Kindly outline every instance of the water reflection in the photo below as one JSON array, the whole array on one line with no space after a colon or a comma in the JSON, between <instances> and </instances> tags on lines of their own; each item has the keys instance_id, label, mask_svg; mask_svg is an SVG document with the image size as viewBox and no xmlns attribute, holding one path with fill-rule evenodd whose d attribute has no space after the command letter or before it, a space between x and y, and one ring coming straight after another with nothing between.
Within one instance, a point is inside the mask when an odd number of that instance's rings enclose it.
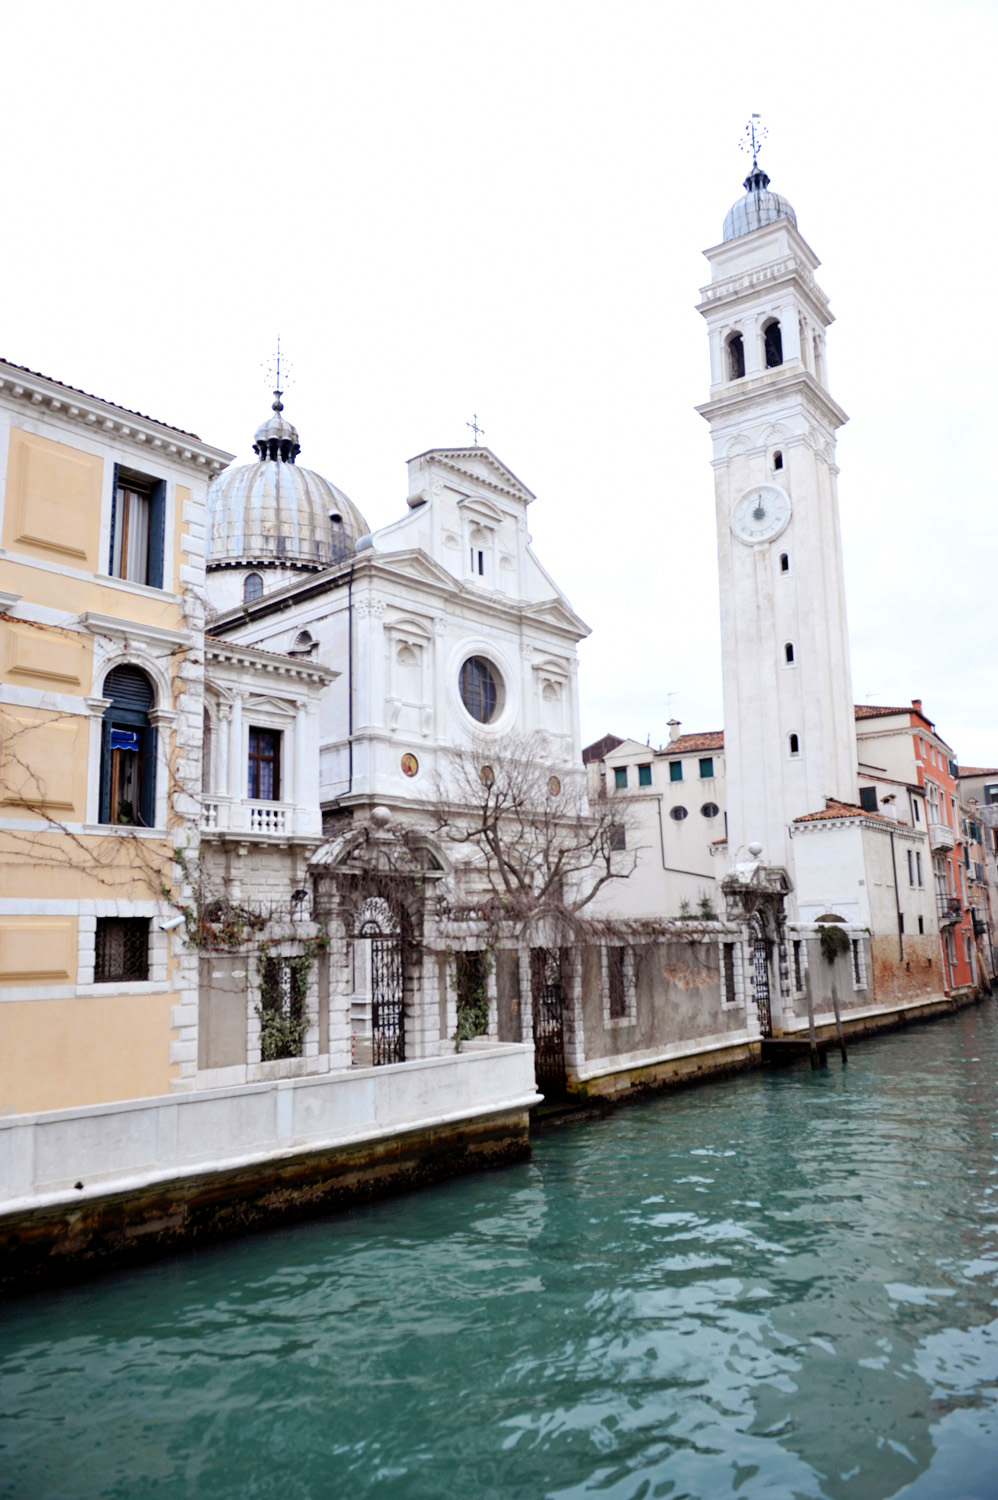
<instances>
[{"instance_id":1,"label":"water reflection","mask_svg":"<svg viewBox=\"0 0 998 1500\"><path fill-rule=\"evenodd\" d=\"M990 1500L998 1422L996 1115L998 1032L992 1007L855 1049L848 1064L735 1079L541 1138L532 1163L9 1308L0 1335L0 1494L23 1496L234 1496L524 1497L774 1496Z\"/></svg>"}]
</instances>

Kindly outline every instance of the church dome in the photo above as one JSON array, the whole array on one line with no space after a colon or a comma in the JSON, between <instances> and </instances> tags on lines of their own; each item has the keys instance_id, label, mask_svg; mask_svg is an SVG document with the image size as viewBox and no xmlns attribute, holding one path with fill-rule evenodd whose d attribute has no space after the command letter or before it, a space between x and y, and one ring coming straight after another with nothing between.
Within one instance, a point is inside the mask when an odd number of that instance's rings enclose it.
<instances>
[{"instance_id":1,"label":"church dome","mask_svg":"<svg viewBox=\"0 0 998 1500\"><path fill-rule=\"evenodd\" d=\"M272 562L285 566L324 567L353 552L357 540L371 531L366 519L341 490L318 474L296 465L300 444L296 428L284 418L280 392L275 392L274 414L256 430L253 446L258 461L226 469L212 481L207 494L208 528L208 566Z\"/></svg>"},{"instance_id":2,"label":"church dome","mask_svg":"<svg viewBox=\"0 0 998 1500\"><path fill-rule=\"evenodd\" d=\"M753 162L753 168L744 181L745 195L732 206L724 221L722 239L726 242L747 234L766 225L787 218L797 227L795 211L787 199L778 194L768 191L770 179L763 169Z\"/></svg>"}]
</instances>

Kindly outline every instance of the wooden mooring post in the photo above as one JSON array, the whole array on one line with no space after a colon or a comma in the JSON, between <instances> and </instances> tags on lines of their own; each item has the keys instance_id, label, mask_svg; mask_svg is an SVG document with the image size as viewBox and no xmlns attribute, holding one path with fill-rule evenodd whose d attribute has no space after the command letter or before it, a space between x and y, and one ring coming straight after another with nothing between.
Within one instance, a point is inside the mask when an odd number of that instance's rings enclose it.
<instances>
[{"instance_id":1,"label":"wooden mooring post","mask_svg":"<svg viewBox=\"0 0 998 1500\"><path fill-rule=\"evenodd\" d=\"M810 1061L812 1069L817 1069L822 1065L823 1059L818 1047L816 1033L810 971L805 968L804 981L808 1016Z\"/></svg>"},{"instance_id":2,"label":"wooden mooring post","mask_svg":"<svg viewBox=\"0 0 998 1500\"><path fill-rule=\"evenodd\" d=\"M836 985L832 983L831 993L839 1047L843 1064L847 1063L847 1053L841 1019Z\"/></svg>"}]
</instances>

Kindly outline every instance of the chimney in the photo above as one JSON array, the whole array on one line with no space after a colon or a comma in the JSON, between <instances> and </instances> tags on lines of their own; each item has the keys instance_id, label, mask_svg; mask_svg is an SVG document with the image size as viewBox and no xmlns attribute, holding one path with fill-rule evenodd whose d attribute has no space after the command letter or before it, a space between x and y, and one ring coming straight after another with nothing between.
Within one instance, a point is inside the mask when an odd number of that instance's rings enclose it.
<instances>
[{"instance_id":1,"label":"chimney","mask_svg":"<svg viewBox=\"0 0 998 1500\"><path fill-rule=\"evenodd\" d=\"M681 725L681 721L674 718L668 721L670 744L678 739Z\"/></svg>"},{"instance_id":2,"label":"chimney","mask_svg":"<svg viewBox=\"0 0 998 1500\"><path fill-rule=\"evenodd\" d=\"M915 711L920 714L922 713L922 698L912 698L912 706Z\"/></svg>"}]
</instances>

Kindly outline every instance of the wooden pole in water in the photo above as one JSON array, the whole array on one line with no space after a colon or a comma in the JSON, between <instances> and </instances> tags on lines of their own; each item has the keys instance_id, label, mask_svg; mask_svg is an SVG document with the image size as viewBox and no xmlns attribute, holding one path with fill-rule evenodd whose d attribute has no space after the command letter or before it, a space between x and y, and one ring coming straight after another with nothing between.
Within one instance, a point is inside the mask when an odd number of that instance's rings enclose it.
<instances>
[{"instance_id":1,"label":"wooden pole in water","mask_svg":"<svg viewBox=\"0 0 998 1500\"><path fill-rule=\"evenodd\" d=\"M836 985L833 983L831 989L832 1000L838 1039L842 1062L847 1063L847 1054L840 1014L838 998Z\"/></svg>"},{"instance_id":2,"label":"wooden pole in water","mask_svg":"<svg viewBox=\"0 0 998 1500\"><path fill-rule=\"evenodd\" d=\"M813 1003L810 970L805 968L804 981L808 1015L810 1052L810 1061L812 1069L820 1068L821 1062L817 1045Z\"/></svg>"}]
</instances>

